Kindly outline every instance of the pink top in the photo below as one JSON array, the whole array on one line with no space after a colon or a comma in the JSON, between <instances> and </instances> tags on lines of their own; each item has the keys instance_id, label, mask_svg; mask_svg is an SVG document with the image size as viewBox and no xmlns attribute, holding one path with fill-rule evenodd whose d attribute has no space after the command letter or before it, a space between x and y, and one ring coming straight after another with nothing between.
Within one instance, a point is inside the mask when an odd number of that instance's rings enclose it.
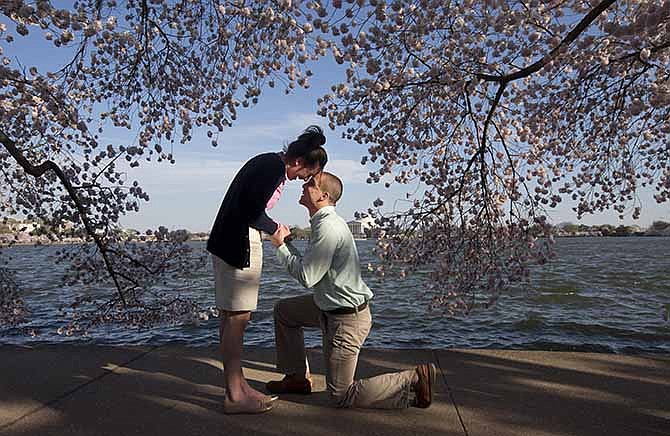
<instances>
[{"instance_id":1,"label":"pink top","mask_svg":"<svg viewBox=\"0 0 670 436\"><path fill-rule=\"evenodd\" d=\"M283 188L286 182L286 178L284 178L284 179L279 185L276 189L272 196L267 203L266 208L267 210L271 209L275 206L279 199L280 199Z\"/></svg>"}]
</instances>

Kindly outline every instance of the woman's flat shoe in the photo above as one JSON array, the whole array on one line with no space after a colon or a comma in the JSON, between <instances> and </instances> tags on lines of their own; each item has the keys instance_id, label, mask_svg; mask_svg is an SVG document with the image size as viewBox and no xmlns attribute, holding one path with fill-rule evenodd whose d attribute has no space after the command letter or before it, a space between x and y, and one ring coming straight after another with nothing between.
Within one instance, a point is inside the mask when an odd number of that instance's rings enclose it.
<instances>
[{"instance_id":1,"label":"woman's flat shoe","mask_svg":"<svg viewBox=\"0 0 670 436\"><path fill-rule=\"evenodd\" d=\"M231 402L227 397L224 401L223 408L224 414L256 414L268 412L273 408L273 404L259 400L251 400L240 402Z\"/></svg>"}]
</instances>

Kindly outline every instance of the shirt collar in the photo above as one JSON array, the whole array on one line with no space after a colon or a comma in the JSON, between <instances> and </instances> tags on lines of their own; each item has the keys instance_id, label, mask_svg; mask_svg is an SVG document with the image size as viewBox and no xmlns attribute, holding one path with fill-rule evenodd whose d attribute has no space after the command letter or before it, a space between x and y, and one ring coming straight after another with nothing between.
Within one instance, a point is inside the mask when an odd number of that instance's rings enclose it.
<instances>
[{"instance_id":1,"label":"shirt collar","mask_svg":"<svg viewBox=\"0 0 670 436\"><path fill-rule=\"evenodd\" d=\"M323 218L330 214L335 213L335 207L333 206L325 206L317 211L310 219L310 224L312 224L319 221Z\"/></svg>"}]
</instances>

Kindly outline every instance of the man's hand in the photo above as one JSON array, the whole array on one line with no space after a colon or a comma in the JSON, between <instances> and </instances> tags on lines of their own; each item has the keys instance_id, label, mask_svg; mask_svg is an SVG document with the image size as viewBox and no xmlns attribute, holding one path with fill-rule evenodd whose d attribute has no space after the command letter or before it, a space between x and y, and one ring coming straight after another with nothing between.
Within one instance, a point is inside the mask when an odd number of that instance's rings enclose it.
<instances>
[{"instance_id":1,"label":"man's hand","mask_svg":"<svg viewBox=\"0 0 670 436\"><path fill-rule=\"evenodd\" d=\"M291 234L290 230L286 225L280 224L277 230L274 234L269 237L274 247L278 248L279 247L284 244L284 239Z\"/></svg>"}]
</instances>

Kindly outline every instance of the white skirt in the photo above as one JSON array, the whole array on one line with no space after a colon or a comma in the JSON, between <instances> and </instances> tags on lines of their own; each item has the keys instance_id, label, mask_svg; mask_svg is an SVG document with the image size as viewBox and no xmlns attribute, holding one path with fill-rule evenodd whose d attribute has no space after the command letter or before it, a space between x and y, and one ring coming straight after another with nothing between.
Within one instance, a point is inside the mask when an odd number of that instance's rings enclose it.
<instances>
[{"instance_id":1,"label":"white skirt","mask_svg":"<svg viewBox=\"0 0 670 436\"><path fill-rule=\"evenodd\" d=\"M231 311L254 311L257 307L258 297L263 255L262 243L260 231L249 227L250 257L250 266L242 269L235 268L216 256L212 255L215 283L216 305L220 310Z\"/></svg>"}]
</instances>

